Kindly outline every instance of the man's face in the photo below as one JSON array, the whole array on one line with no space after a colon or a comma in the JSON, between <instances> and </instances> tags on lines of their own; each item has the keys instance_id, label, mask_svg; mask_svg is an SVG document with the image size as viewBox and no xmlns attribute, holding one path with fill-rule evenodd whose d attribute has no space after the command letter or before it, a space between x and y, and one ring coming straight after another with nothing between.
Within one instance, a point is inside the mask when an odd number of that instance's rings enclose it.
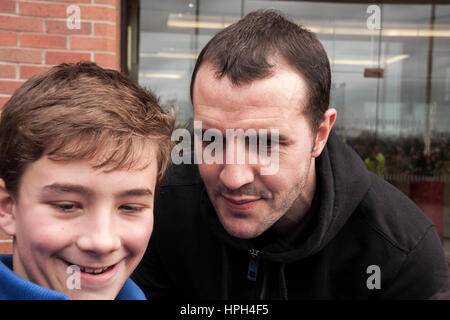
<instances>
[{"instance_id":1,"label":"man's face","mask_svg":"<svg viewBox=\"0 0 450 320\"><path fill-rule=\"evenodd\" d=\"M95 170L88 161L57 162L44 157L29 165L22 177L18 195L13 204L15 241L14 246L14 271L22 277L40 285L66 294L72 299L114 299L127 279L140 261L144 253L153 228L153 199L157 170L155 161L141 171L111 171ZM72 265L77 266L73 273L68 267ZM78 290L76 286L76 277L80 280Z\"/></svg>"},{"instance_id":2,"label":"man's face","mask_svg":"<svg viewBox=\"0 0 450 320\"><path fill-rule=\"evenodd\" d=\"M314 159L312 155L313 137L308 121L302 111L307 102L307 85L299 74L286 65L279 65L273 75L264 79L254 81L247 85L233 86L227 77L219 79L215 76L215 72L208 64L204 64L197 72L193 94L195 121L201 121L203 130L218 129L225 138L227 129L253 129L258 133L262 129L279 131L279 149L274 148L271 152L279 152L279 160L277 173L270 175L261 174L262 163L251 164L248 160L244 164L230 163L199 164L199 170L206 187L210 199L222 224L228 233L238 238L252 238L258 236L278 221L290 219L307 204L315 182L314 167ZM224 154L237 151L226 147L224 142ZM209 144L203 141L203 148ZM247 144L246 153L250 152Z\"/></svg>"}]
</instances>

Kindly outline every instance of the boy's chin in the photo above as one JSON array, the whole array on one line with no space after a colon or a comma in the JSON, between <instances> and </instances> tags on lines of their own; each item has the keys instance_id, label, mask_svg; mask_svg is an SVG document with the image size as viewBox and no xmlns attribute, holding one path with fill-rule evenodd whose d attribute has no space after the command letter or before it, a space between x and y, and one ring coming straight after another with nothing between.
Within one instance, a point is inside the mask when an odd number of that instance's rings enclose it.
<instances>
[{"instance_id":1,"label":"boy's chin","mask_svg":"<svg viewBox=\"0 0 450 320\"><path fill-rule=\"evenodd\" d=\"M68 295L71 300L114 300L117 296L120 290L121 289L111 288L104 288L97 290L77 289L71 290L67 290L64 294Z\"/></svg>"}]
</instances>

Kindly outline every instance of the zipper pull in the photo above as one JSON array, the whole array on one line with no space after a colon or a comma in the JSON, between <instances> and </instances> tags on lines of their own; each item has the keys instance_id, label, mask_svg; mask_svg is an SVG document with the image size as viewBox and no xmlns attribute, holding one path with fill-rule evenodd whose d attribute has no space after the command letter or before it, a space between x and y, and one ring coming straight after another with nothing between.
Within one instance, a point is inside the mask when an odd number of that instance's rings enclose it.
<instances>
[{"instance_id":1,"label":"zipper pull","mask_svg":"<svg viewBox=\"0 0 450 320\"><path fill-rule=\"evenodd\" d=\"M259 255L260 251L256 249L250 249L249 252L250 256L249 261L248 273L247 277L249 279L247 280L256 281L258 268L260 257Z\"/></svg>"}]
</instances>

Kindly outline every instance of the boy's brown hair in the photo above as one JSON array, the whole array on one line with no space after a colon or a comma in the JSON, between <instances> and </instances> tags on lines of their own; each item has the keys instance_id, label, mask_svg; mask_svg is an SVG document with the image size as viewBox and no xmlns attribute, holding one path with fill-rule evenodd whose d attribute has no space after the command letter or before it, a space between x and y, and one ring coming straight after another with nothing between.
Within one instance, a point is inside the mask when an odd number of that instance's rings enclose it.
<instances>
[{"instance_id":1,"label":"boy's brown hair","mask_svg":"<svg viewBox=\"0 0 450 320\"><path fill-rule=\"evenodd\" d=\"M117 71L104 69L91 62L82 62L75 64L61 64L26 81L13 95L5 105L0 118L0 177L5 181L6 190L15 195L19 189L20 179L29 164L46 155L55 160L94 160L94 168L104 168L109 170L139 168L135 167L142 164L142 159L147 159L151 150L156 153L158 172L157 185L161 181L168 164L172 147L171 135L174 128L174 117L165 113L158 103L158 99L150 92L137 85L126 76Z\"/></svg>"}]
</instances>

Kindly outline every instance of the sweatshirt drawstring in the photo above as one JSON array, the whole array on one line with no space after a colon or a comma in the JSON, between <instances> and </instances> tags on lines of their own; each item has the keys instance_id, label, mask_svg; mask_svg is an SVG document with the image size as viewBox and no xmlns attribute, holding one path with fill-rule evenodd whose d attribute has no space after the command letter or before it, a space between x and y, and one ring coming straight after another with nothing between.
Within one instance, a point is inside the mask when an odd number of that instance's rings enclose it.
<instances>
[{"instance_id":1,"label":"sweatshirt drawstring","mask_svg":"<svg viewBox=\"0 0 450 320\"><path fill-rule=\"evenodd\" d=\"M283 263L281 263L280 268L280 273L279 271L280 277L280 285L281 283L280 290L280 295L282 300L288 300L288 296L286 283L285 274L285 264Z\"/></svg>"},{"instance_id":2,"label":"sweatshirt drawstring","mask_svg":"<svg viewBox=\"0 0 450 320\"><path fill-rule=\"evenodd\" d=\"M228 280L229 276L229 259L227 251L226 245L221 245L222 265L222 273L221 284L222 290L221 295L221 299L228 300L229 290ZM281 300L288 300L287 288L285 274L285 263L280 263L279 268L279 273L278 271L279 276L280 286L279 285L280 291L280 296ZM261 290L259 298L264 300L266 297L266 292L268 283L268 271L263 272L263 278Z\"/></svg>"}]
</instances>

